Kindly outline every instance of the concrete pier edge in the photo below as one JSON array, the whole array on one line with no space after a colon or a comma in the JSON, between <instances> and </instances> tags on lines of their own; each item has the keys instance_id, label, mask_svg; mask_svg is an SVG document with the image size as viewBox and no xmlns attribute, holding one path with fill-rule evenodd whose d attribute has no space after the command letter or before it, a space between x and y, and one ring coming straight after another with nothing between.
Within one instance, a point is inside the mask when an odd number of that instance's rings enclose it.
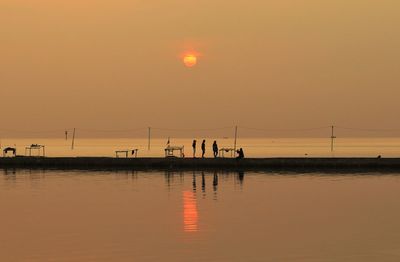
<instances>
[{"instance_id":1,"label":"concrete pier edge","mask_svg":"<svg viewBox=\"0 0 400 262\"><path fill-rule=\"evenodd\" d=\"M0 168L30 168L53 169L80 169L84 170L88 169L105 170L117 169L136 170L205 170L209 169L216 170L252 170L256 171L271 170L329 170L333 171L338 170L358 170L383 171L387 170L400 171L400 158L360 158L356 157L340 158L316 158L308 157L298 158L294 157L276 158L247 158L243 159L221 158L125 158L100 157L0 157Z\"/></svg>"}]
</instances>

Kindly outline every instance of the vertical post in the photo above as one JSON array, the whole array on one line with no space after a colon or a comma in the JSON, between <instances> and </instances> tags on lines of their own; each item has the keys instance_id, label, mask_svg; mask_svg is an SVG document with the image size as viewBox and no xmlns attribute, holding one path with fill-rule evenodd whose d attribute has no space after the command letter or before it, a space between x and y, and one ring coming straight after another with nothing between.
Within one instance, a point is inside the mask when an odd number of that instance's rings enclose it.
<instances>
[{"instance_id":1,"label":"vertical post","mask_svg":"<svg viewBox=\"0 0 400 262\"><path fill-rule=\"evenodd\" d=\"M75 133L75 127L73 130L73 134L71 148L73 151L74 147Z\"/></svg>"},{"instance_id":2,"label":"vertical post","mask_svg":"<svg viewBox=\"0 0 400 262\"><path fill-rule=\"evenodd\" d=\"M66 129L65 134L65 140L68 140L68 131Z\"/></svg>"},{"instance_id":3,"label":"vertical post","mask_svg":"<svg viewBox=\"0 0 400 262\"><path fill-rule=\"evenodd\" d=\"M237 126L235 126L235 130L234 145L234 156L236 156L236 152L237 138Z\"/></svg>"},{"instance_id":4,"label":"vertical post","mask_svg":"<svg viewBox=\"0 0 400 262\"><path fill-rule=\"evenodd\" d=\"M151 135L151 127L148 127L148 150L150 150Z\"/></svg>"},{"instance_id":5,"label":"vertical post","mask_svg":"<svg viewBox=\"0 0 400 262\"><path fill-rule=\"evenodd\" d=\"M333 152L334 148L334 140L336 137L334 135L334 126L331 126L331 152Z\"/></svg>"}]
</instances>

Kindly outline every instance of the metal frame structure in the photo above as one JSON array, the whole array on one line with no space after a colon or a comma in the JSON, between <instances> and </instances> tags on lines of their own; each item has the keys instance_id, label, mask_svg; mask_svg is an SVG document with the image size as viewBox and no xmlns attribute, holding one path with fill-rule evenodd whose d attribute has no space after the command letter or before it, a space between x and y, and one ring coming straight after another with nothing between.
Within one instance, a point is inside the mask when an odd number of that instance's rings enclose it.
<instances>
[{"instance_id":1,"label":"metal frame structure","mask_svg":"<svg viewBox=\"0 0 400 262\"><path fill-rule=\"evenodd\" d=\"M119 150L115 151L116 157L117 158L119 158L120 153L121 154L125 154L125 158L129 158L128 157L130 151L132 156L133 154L136 159L138 152L139 149L132 149L130 150Z\"/></svg>"},{"instance_id":2,"label":"metal frame structure","mask_svg":"<svg viewBox=\"0 0 400 262\"><path fill-rule=\"evenodd\" d=\"M179 151L179 157L183 158L184 156L184 146L167 146L165 149L165 157L178 157L174 155L174 151Z\"/></svg>"},{"instance_id":3,"label":"metal frame structure","mask_svg":"<svg viewBox=\"0 0 400 262\"><path fill-rule=\"evenodd\" d=\"M233 148L223 148L219 149L219 157L224 158L225 158L225 152L228 153L230 152L230 157L232 157L233 158L236 152L237 151Z\"/></svg>"},{"instance_id":4,"label":"metal frame structure","mask_svg":"<svg viewBox=\"0 0 400 262\"><path fill-rule=\"evenodd\" d=\"M15 147L7 147L3 149L3 157L6 157L9 151L13 152L12 153L12 157L13 156L15 157L16 155L16 151L17 151Z\"/></svg>"},{"instance_id":5,"label":"metal frame structure","mask_svg":"<svg viewBox=\"0 0 400 262\"><path fill-rule=\"evenodd\" d=\"M33 144L27 147L25 147L25 154L27 157L27 153L29 150L29 155L31 158L32 154L32 150L36 150L38 151L38 155L36 156L41 157L45 157L45 147L46 146L37 144ZM41 153L42 150L42 155Z\"/></svg>"}]
</instances>

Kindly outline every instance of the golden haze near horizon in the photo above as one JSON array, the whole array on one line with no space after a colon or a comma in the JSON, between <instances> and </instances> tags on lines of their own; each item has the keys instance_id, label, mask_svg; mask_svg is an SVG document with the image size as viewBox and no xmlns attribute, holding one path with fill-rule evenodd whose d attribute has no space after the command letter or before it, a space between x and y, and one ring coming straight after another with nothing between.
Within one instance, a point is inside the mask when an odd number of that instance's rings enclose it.
<instances>
[{"instance_id":1,"label":"golden haze near horizon","mask_svg":"<svg viewBox=\"0 0 400 262\"><path fill-rule=\"evenodd\" d=\"M400 128L397 116L399 110L400 82L400 36L398 28L400 21L400 1L343 0L331 1L308 0L304 1L241 1L194 1L190 0L150 1L121 0L101 1L0 0L0 77L1 129L34 130L51 130L72 127L103 129L123 129L152 126L179 128L208 128L238 125L261 128L307 128L335 124L354 127L377 128ZM189 53L198 55L195 66L185 67L182 56Z\"/></svg>"}]
</instances>

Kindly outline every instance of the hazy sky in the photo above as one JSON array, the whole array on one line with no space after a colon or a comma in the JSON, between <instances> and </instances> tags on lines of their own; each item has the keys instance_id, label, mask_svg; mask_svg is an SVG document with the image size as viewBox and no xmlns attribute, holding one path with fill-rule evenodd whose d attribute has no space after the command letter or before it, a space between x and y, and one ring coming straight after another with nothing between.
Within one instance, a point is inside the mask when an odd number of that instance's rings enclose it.
<instances>
[{"instance_id":1,"label":"hazy sky","mask_svg":"<svg viewBox=\"0 0 400 262\"><path fill-rule=\"evenodd\" d=\"M4 129L33 130L54 130L74 127L100 129L127 129L150 126L174 128L209 128L236 125L261 128L302 128L335 125L370 128L400 128L398 113L400 109L400 0L286 0L223 0L68 0L0 0L0 132L5 133ZM197 66L190 68L184 66L181 56L185 51L194 51L200 54Z\"/></svg>"}]
</instances>

